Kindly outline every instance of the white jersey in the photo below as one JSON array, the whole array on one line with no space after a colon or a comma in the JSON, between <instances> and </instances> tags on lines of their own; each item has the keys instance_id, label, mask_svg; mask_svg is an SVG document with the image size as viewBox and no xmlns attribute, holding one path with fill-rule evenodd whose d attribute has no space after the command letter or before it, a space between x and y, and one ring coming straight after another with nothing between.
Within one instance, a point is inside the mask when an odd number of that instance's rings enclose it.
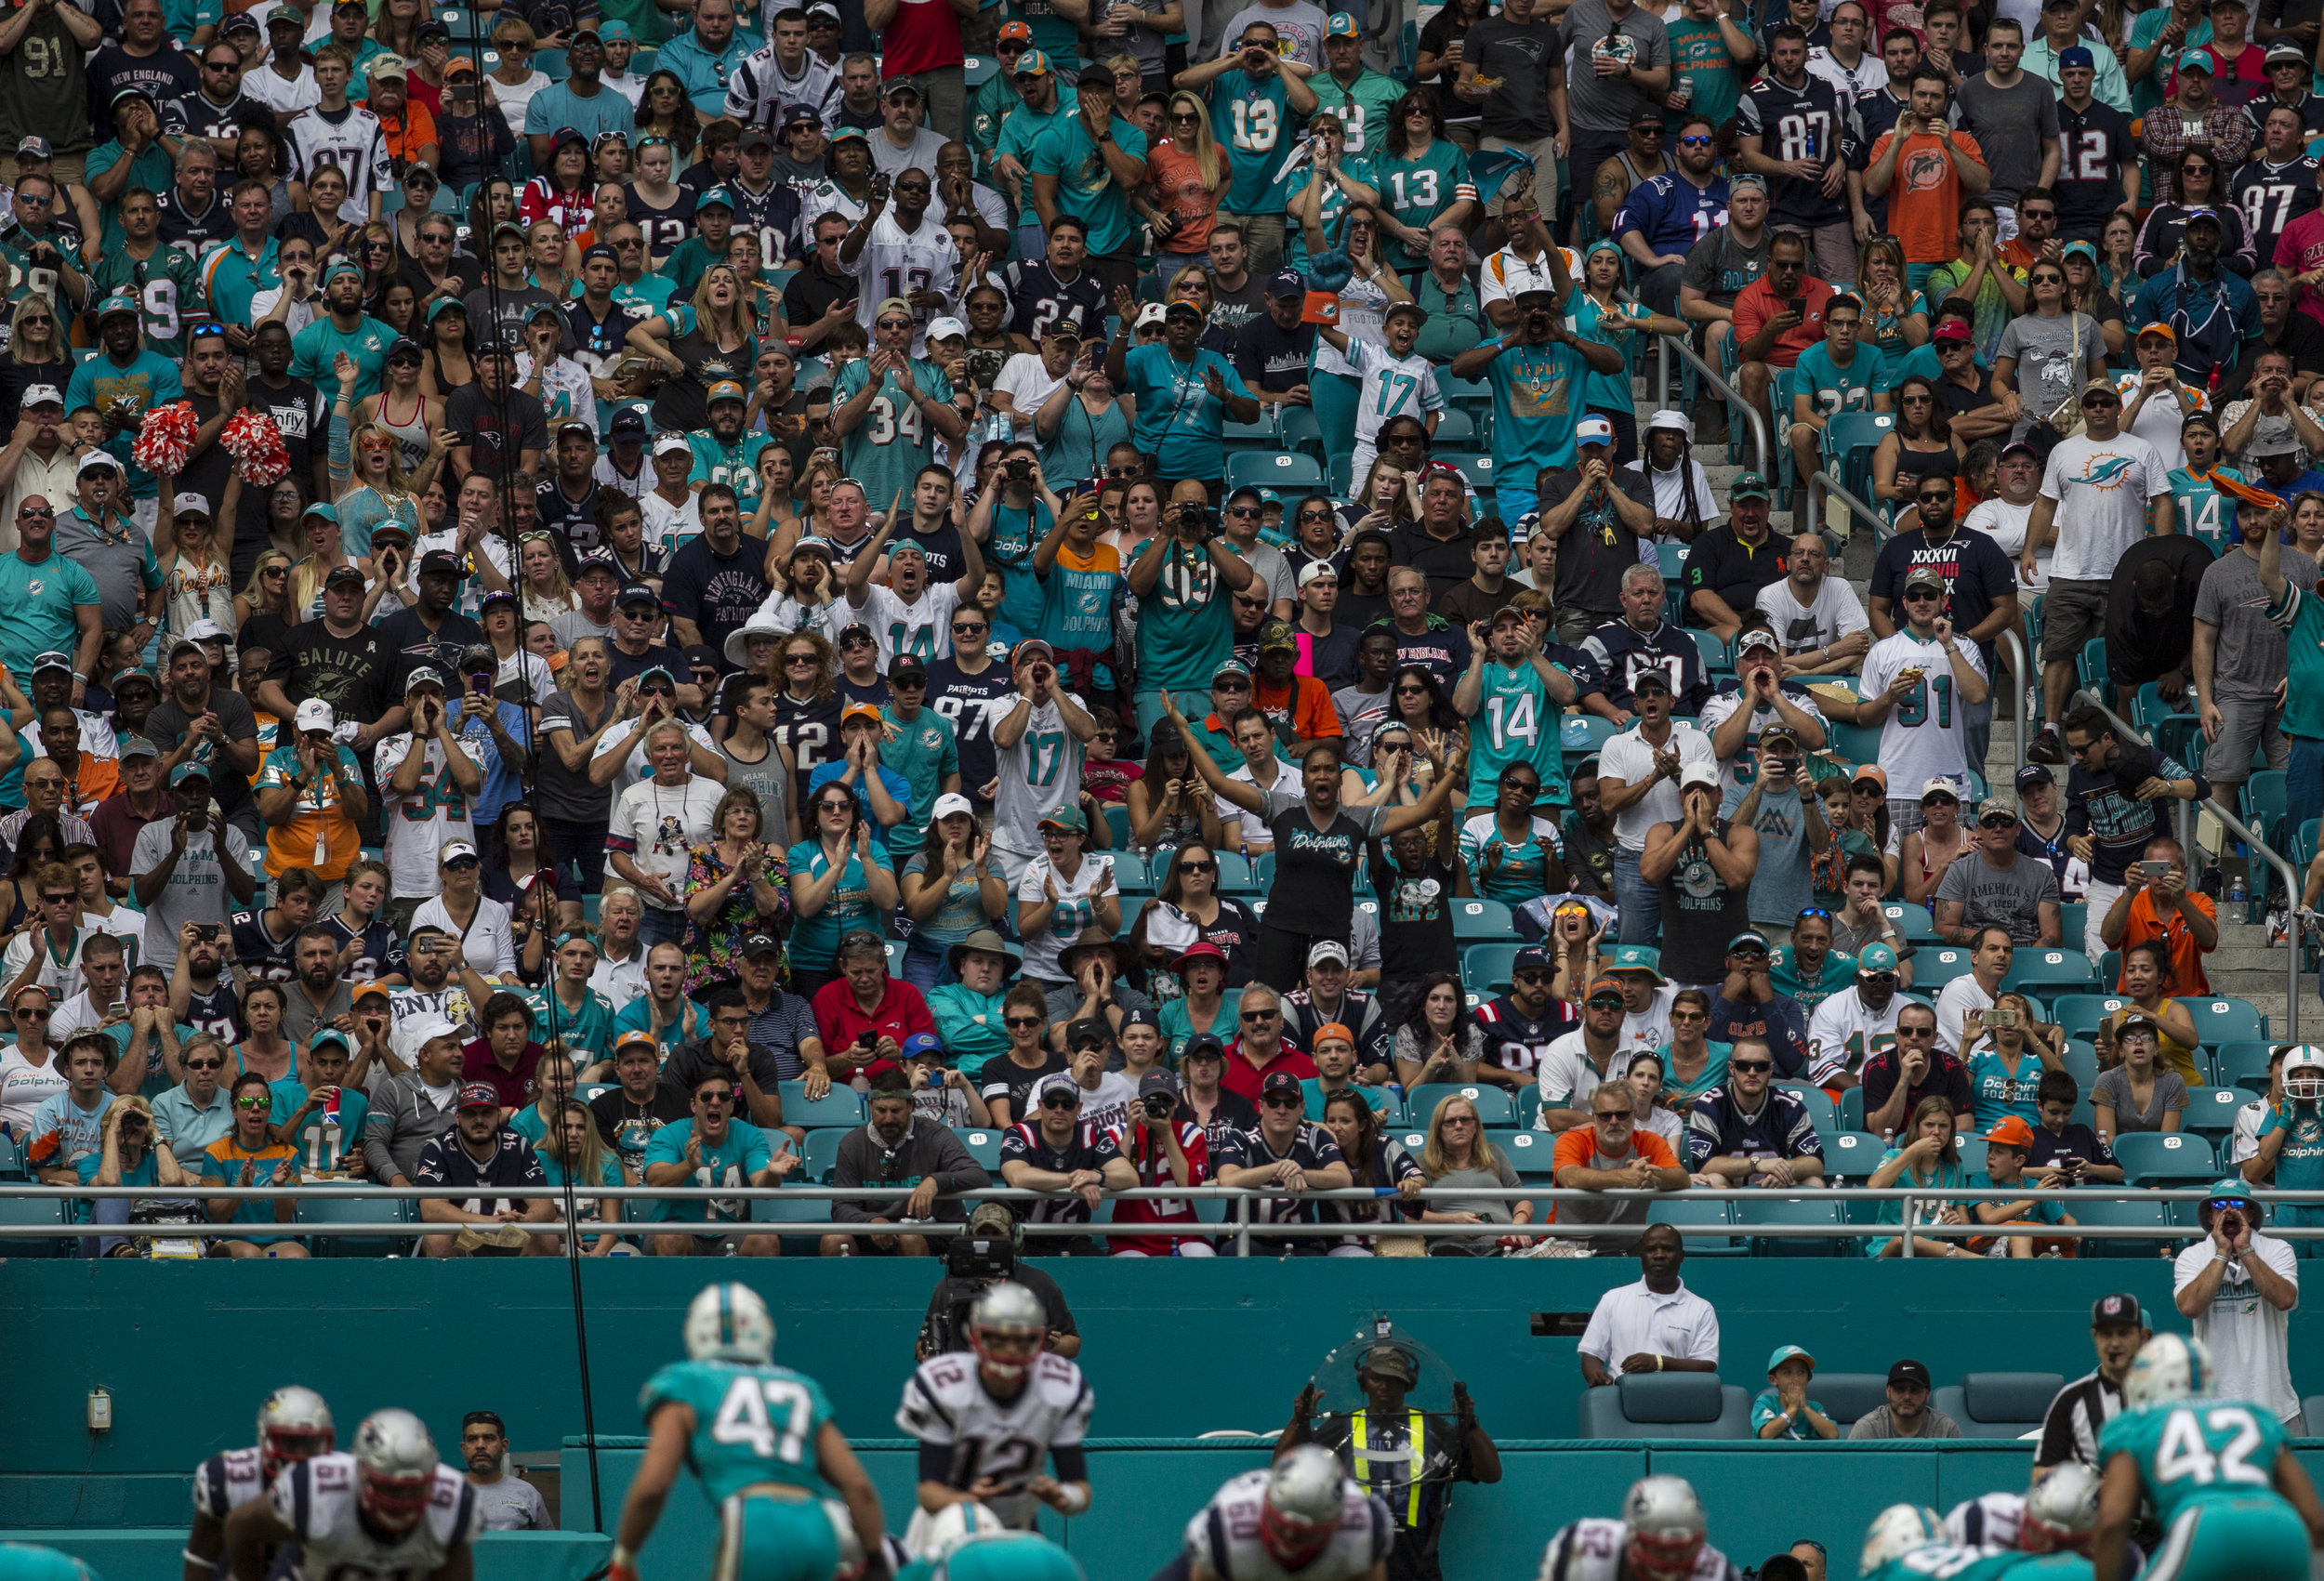
<instances>
[{"instance_id":1,"label":"white jersey","mask_svg":"<svg viewBox=\"0 0 2324 1581\"><path fill-rule=\"evenodd\" d=\"M1756 709L1748 726L1745 747L1734 758L1717 760L1721 780L1723 815L1729 815L1741 802L1757 773L1758 762L1754 754L1760 732L1780 722L1781 717L1773 706ZM1713 734L1744 703L1739 692L1723 691L1706 701L1699 714L1700 729L1706 736ZM1813 697L1802 690L1785 692L1785 699L1822 727L1827 724Z\"/></svg>"},{"instance_id":2,"label":"white jersey","mask_svg":"<svg viewBox=\"0 0 2324 1581\"><path fill-rule=\"evenodd\" d=\"M873 335L879 302L893 297L907 298L912 291L925 288L951 296L958 270L958 253L938 216L925 214L917 231L903 231L891 209L881 212L850 271L866 283L859 294L858 321L868 337ZM925 357L924 329L931 314L925 309L915 309L916 325L911 350L913 358Z\"/></svg>"},{"instance_id":3,"label":"white jersey","mask_svg":"<svg viewBox=\"0 0 2324 1581\"><path fill-rule=\"evenodd\" d=\"M1966 727L1967 705L1958 694L1951 661L1936 641L1921 641L1908 629L1902 629L1874 643L1864 660L1858 693L1868 698L1882 692L1901 670L1917 665L1924 673L1916 695L1899 699L1882 724L1878 758L1897 795L1918 800L1921 785L1930 778L1948 778L1964 786L1968 762ZM1967 665L1982 678L1987 672L1974 643L1955 642Z\"/></svg>"},{"instance_id":4,"label":"white jersey","mask_svg":"<svg viewBox=\"0 0 2324 1581\"><path fill-rule=\"evenodd\" d=\"M425 764L416 789L406 796L390 787L390 779L414 750L414 733L407 731L380 742L375 752L375 780L381 789L386 855L393 897L430 899L440 891L439 853L443 842L456 838L473 840L474 830L469 799L453 778L445 746L433 737L425 744ZM462 755L477 762L465 742L454 738Z\"/></svg>"},{"instance_id":5,"label":"white jersey","mask_svg":"<svg viewBox=\"0 0 2324 1581\"><path fill-rule=\"evenodd\" d=\"M1972 1548L2013 1550L2017 1549L2027 1500L2024 1494L1999 1490L1956 1505L1944 1518L1945 1534L1948 1542Z\"/></svg>"},{"instance_id":6,"label":"white jersey","mask_svg":"<svg viewBox=\"0 0 2324 1581\"><path fill-rule=\"evenodd\" d=\"M291 121L284 134L292 153L294 177L311 183L315 170L324 165L337 165L347 178L348 192L340 212L341 218L359 224L370 218L369 193L391 191L395 183L386 135L377 115L359 106L351 108L345 120L335 124L324 118L322 111L313 109Z\"/></svg>"},{"instance_id":7,"label":"white jersey","mask_svg":"<svg viewBox=\"0 0 2324 1581\"><path fill-rule=\"evenodd\" d=\"M1626 1573L1623 1559L1628 1543L1625 1522L1611 1518L1587 1518L1571 1522L1552 1535L1546 1547L1539 1573L1540 1581L1616 1581ZM1735 1581L1741 1572L1718 1549L1706 1542L1699 1550L1688 1581Z\"/></svg>"},{"instance_id":8,"label":"white jersey","mask_svg":"<svg viewBox=\"0 0 2324 1581\"><path fill-rule=\"evenodd\" d=\"M1583 1030L1578 1027L1550 1043L1539 1062L1538 1080L1541 1111L1537 1114L1536 1128L1546 1132L1552 1129L1544 1117L1552 1110L1584 1107L1595 1087L1607 1077L1589 1058ZM1618 1047L1618 1057L1631 1051L1626 1047Z\"/></svg>"},{"instance_id":9,"label":"white jersey","mask_svg":"<svg viewBox=\"0 0 2324 1581\"><path fill-rule=\"evenodd\" d=\"M971 1353L947 1353L920 1364L905 1386L894 1422L922 1444L947 1447L952 1451L946 1485L964 1490L981 1479L992 1479L1011 1491L986 1502L1006 1524L1029 1530L1039 1501L1022 1489L1026 1480L1038 1475L1054 1450L1078 1448L1086 1436L1094 1396L1076 1363L1043 1351L1014 1400L996 1401L984 1387L977 1359Z\"/></svg>"},{"instance_id":10,"label":"white jersey","mask_svg":"<svg viewBox=\"0 0 2324 1581\"><path fill-rule=\"evenodd\" d=\"M1971 509L1962 525L1987 534L2016 568L2029 530L2032 502L2018 507L1998 496L1981 501ZM2021 569L2016 573L2020 593L2046 594L2053 548L2045 547L2036 552L2036 575L2031 582L2027 581ZM2183 520L2180 532L2193 534L2198 524ZM2214 506L2221 495L2212 490L2211 496Z\"/></svg>"},{"instance_id":11,"label":"white jersey","mask_svg":"<svg viewBox=\"0 0 2324 1581\"><path fill-rule=\"evenodd\" d=\"M442 1567L452 1553L470 1542L482 1524L476 1490L458 1470L439 1463L425 1515L412 1529L392 1541L382 1541L359 1518L356 1458L351 1453L330 1453L287 1467L275 1480L270 1493L276 1517L290 1528L298 1546L291 1573L300 1581L340 1581L358 1576L366 1581L424 1581Z\"/></svg>"},{"instance_id":12,"label":"white jersey","mask_svg":"<svg viewBox=\"0 0 2324 1581\"><path fill-rule=\"evenodd\" d=\"M1645 1011L1626 1011L1621 1034L1625 1062L1631 1054L1661 1050L1671 1042L1670 1013L1678 989L1676 984L1666 982L1655 988L1653 1002Z\"/></svg>"},{"instance_id":13,"label":"white jersey","mask_svg":"<svg viewBox=\"0 0 2324 1581\"><path fill-rule=\"evenodd\" d=\"M1068 977L1060 961L1061 953L1086 929L1095 923L1094 902L1110 894L1119 902L1119 891L1110 855L1085 852L1076 872L1070 879L1059 872L1046 853L1031 859L1015 887L1020 909L1046 903L1052 889L1056 898L1056 911L1046 929L1024 942L1023 971L1030 976L1055 982Z\"/></svg>"},{"instance_id":14,"label":"white jersey","mask_svg":"<svg viewBox=\"0 0 2324 1581\"><path fill-rule=\"evenodd\" d=\"M770 44L746 57L729 74L723 116L744 125L759 125L778 133L790 108L801 104L816 112L827 127L835 125L840 92L839 72L809 50L804 53L798 77L786 75Z\"/></svg>"},{"instance_id":15,"label":"white jersey","mask_svg":"<svg viewBox=\"0 0 2324 1581\"><path fill-rule=\"evenodd\" d=\"M1037 824L1041 816L1059 808L1076 804L1080 788L1084 744L1065 725L1061 709L1053 703L1030 708L1024 732L1012 748L996 748L998 769L992 842L999 849L1028 856L1044 850ZM986 705L988 733L1017 706L1020 696L998 698Z\"/></svg>"},{"instance_id":16,"label":"white jersey","mask_svg":"<svg viewBox=\"0 0 2324 1581\"><path fill-rule=\"evenodd\" d=\"M1382 1561L1394 1540L1397 1530L1384 1502L1352 1478L1343 1480L1341 1520L1322 1552L1296 1571L1285 1569L1265 1548L1259 1534L1270 1471L1262 1468L1241 1473L1225 1483L1204 1509L1188 1522L1184 1548L1197 1576L1207 1572L1225 1581L1356 1581Z\"/></svg>"},{"instance_id":17,"label":"white jersey","mask_svg":"<svg viewBox=\"0 0 2324 1581\"><path fill-rule=\"evenodd\" d=\"M193 1485L193 1502L196 1514L222 1522L232 1510L268 1493L259 1448L255 1446L220 1453L207 1458L197 1467Z\"/></svg>"},{"instance_id":18,"label":"white jersey","mask_svg":"<svg viewBox=\"0 0 2324 1581\"><path fill-rule=\"evenodd\" d=\"M1446 404L1429 360L1416 353L1399 359L1383 347L1352 339L1346 357L1355 369L1359 386L1355 435L1359 447L1369 448L1381 426L1399 416L1421 417L1424 413L1441 412Z\"/></svg>"},{"instance_id":19,"label":"white jersey","mask_svg":"<svg viewBox=\"0 0 2324 1581\"><path fill-rule=\"evenodd\" d=\"M926 587L917 601L907 602L891 587L875 583L865 587L865 599L861 606L848 604L845 624L862 623L874 633L876 657L880 674L886 674L892 660L909 655L927 663L953 657L949 621L961 601L956 584L941 581Z\"/></svg>"},{"instance_id":20,"label":"white jersey","mask_svg":"<svg viewBox=\"0 0 2324 1581\"><path fill-rule=\"evenodd\" d=\"M1820 1085L1842 1074L1858 1077L1867 1060L1895 1046L1898 1013L1908 1000L1902 993L1893 994L1884 1010L1875 1012L1864 1006L1857 989L1853 986L1827 996L1810 1014L1808 1032L1809 1054L1808 1081Z\"/></svg>"},{"instance_id":21,"label":"white jersey","mask_svg":"<svg viewBox=\"0 0 2324 1581\"><path fill-rule=\"evenodd\" d=\"M836 214L846 220L851 230L861 219L866 209L865 204L855 199L835 182L828 179L802 189L799 201L799 239L800 257L812 252L812 229L814 222L825 214Z\"/></svg>"}]
</instances>

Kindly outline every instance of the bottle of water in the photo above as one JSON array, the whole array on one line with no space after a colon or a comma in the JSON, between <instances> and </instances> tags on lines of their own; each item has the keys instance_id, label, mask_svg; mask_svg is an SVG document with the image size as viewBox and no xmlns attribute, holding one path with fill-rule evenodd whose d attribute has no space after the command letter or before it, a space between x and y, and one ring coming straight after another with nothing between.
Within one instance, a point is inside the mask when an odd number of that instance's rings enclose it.
<instances>
[{"instance_id":1,"label":"bottle of water","mask_svg":"<svg viewBox=\"0 0 2324 1581\"><path fill-rule=\"evenodd\" d=\"M2227 897L2232 917L2237 920L2248 920L2248 884L2246 878L2238 874L2231 879Z\"/></svg>"}]
</instances>

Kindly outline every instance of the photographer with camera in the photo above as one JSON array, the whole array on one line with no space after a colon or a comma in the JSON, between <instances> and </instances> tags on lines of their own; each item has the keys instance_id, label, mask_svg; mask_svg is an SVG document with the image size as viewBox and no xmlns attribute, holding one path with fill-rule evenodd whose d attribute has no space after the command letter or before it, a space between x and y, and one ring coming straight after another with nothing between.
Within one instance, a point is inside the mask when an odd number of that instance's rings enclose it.
<instances>
[{"instance_id":1,"label":"photographer with camera","mask_svg":"<svg viewBox=\"0 0 2324 1581\"><path fill-rule=\"evenodd\" d=\"M1149 736L1163 715L1163 692L1195 692L1208 686L1233 650L1230 594L1249 587L1256 573L1221 536L1210 510L1191 491L1201 486L1191 481L1179 485L1188 497L1175 498L1163 514L1161 530L1147 540L1128 571L1128 589L1140 599L1135 711L1139 733Z\"/></svg>"},{"instance_id":2,"label":"photographer with camera","mask_svg":"<svg viewBox=\"0 0 2324 1581\"><path fill-rule=\"evenodd\" d=\"M946 1273L933 1291L915 1349L916 1360L971 1350L966 1315L975 1299L988 1288L1005 1281L1023 1286L1042 1307L1047 1325L1042 1349L1068 1360L1077 1357L1083 1344L1073 1314L1055 1279L1034 1264L1018 1260L1019 1237L1014 1218L1006 1205L986 1201L971 1212L964 1232L952 1237L945 1249Z\"/></svg>"},{"instance_id":3,"label":"photographer with camera","mask_svg":"<svg viewBox=\"0 0 2324 1581\"><path fill-rule=\"evenodd\" d=\"M1805 758L1801 733L1788 719L1779 719L1760 731L1756 751L1756 772L1730 821L1756 831L1758 849L1750 884L1749 909L1752 926L1774 944L1789 945L1791 929L1802 911L1813 904L1812 862L1816 855L1830 848L1833 837L1823 817L1820 797L1802 792Z\"/></svg>"},{"instance_id":4,"label":"photographer with camera","mask_svg":"<svg viewBox=\"0 0 2324 1581\"><path fill-rule=\"evenodd\" d=\"M2290 1314L2300 1304L2295 1254L2291 1243L2259 1233L2265 1211L2243 1181L2230 1178L2218 1183L2198 1212L2206 1239L2183 1250L2173 1261L2173 1300L2179 1313L2191 1321L2194 1337L2208 1346L2212 1361L2212 1391L2220 1397L2265 1403L2286 1423L2295 1422L2301 1408L2289 1371L2288 1333Z\"/></svg>"}]
</instances>

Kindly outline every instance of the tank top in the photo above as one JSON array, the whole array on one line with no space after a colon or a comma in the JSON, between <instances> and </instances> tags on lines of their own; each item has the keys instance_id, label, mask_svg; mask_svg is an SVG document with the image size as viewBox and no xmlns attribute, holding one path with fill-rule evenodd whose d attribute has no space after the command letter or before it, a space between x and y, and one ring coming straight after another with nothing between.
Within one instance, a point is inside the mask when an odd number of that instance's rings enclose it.
<instances>
[{"instance_id":1,"label":"tank top","mask_svg":"<svg viewBox=\"0 0 2324 1581\"><path fill-rule=\"evenodd\" d=\"M1959 455L1949 443L1935 451L1918 451L1906 444L1900 436L1897 461L1898 489L1917 488L1920 480L1931 476L1955 478L1959 475Z\"/></svg>"},{"instance_id":2,"label":"tank top","mask_svg":"<svg viewBox=\"0 0 2324 1581\"><path fill-rule=\"evenodd\" d=\"M1687 984L1722 980L1728 942L1750 927L1750 885L1729 886L1711 865L1706 842L1697 837L1682 849L1670 872L1658 882L1662 924L1663 971L1670 980ZM1730 821L1721 818L1715 832L1723 843L1729 838Z\"/></svg>"},{"instance_id":3,"label":"tank top","mask_svg":"<svg viewBox=\"0 0 2324 1581\"><path fill-rule=\"evenodd\" d=\"M397 421L390 416L391 394L383 389L376 418L378 425L393 436L399 443L401 465L407 474L415 472L426 460L429 451L429 431L425 422L425 399L415 392L413 409L408 421Z\"/></svg>"},{"instance_id":4,"label":"tank top","mask_svg":"<svg viewBox=\"0 0 2324 1581\"><path fill-rule=\"evenodd\" d=\"M473 379L456 382L450 380L442 364L437 349L431 343L427 351L428 370L437 389L448 397L454 389L461 387Z\"/></svg>"}]
</instances>

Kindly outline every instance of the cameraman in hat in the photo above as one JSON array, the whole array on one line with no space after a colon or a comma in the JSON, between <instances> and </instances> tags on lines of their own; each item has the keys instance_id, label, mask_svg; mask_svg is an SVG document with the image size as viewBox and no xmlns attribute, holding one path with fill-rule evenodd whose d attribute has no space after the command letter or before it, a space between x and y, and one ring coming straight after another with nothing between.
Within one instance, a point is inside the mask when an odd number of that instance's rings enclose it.
<instances>
[{"instance_id":1,"label":"cameraman in hat","mask_svg":"<svg viewBox=\"0 0 2324 1581\"><path fill-rule=\"evenodd\" d=\"M953 1237L946 1247L947 1273L933 1290L915 1348L916 1360L942 1353L970 1350L965 1314L974 1298L991 1285L1007 1280L1023 1285L1040 1302L1048 1323L1042 1348L1070 1361L1080 1353L1082 1343L1073 1314L1055 1279L1034 1263L1018 1259L1016 1222L1006 1205L986 1201L971 1212L964 1233Z\"/></svg>"}]
</instances>

